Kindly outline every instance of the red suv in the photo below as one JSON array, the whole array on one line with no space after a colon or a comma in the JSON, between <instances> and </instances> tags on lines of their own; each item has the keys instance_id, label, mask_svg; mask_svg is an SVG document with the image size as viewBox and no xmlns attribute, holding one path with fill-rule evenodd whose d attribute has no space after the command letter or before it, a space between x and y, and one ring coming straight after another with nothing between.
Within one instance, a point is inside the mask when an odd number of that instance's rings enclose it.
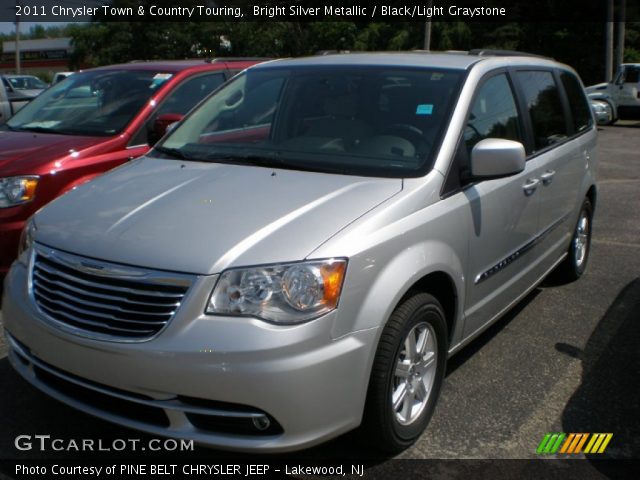
<instances>
[{"instance_id":1,"label":"red suv","mask_svg":"<svg viewBox=\"0 0 640 480\"><path fill-rule=\"evenodd\" d=\"M256 59L224 59L142 62L108 66L77 73L45 91L0 127L0 279L5 274L17 253L20 234L26 221L37 209L75 186L127 161L145 154L163 134L168 125L179 120L202 99L238 72L260 61Z\"/></svg>"}]
</instances>

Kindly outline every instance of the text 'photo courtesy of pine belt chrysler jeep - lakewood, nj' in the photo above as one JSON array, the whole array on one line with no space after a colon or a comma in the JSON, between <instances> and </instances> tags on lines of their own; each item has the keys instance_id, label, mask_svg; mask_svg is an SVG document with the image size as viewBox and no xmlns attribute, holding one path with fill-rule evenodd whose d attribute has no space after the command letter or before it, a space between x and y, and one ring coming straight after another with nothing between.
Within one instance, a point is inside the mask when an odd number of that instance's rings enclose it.
<instances>
[{"instance_id":1,"label":"text 'photo courtesy of pine belt chrysler jeep - lakewood, nj'","mask_svg":"<svg viewBox=\"0 0 640 480\"><path fill-rule=\"evenodd\" d=\"M19 254L4 282L3 317L11 365L29 382L47 394L82 411L131 428L230 450L273 452L307 448L359 427L374 447L393 453L408 447L421 435L433 415L448 359L532 290L551 272L567 281L579 279L587 266L596 198L596 126L582 83L573 69L550 59L515 52L475 51L451 53L354 53L268 61L246 69L205 99L144 155L66 193L32 215L22 234Z\"/></svg>"}]
</instances>

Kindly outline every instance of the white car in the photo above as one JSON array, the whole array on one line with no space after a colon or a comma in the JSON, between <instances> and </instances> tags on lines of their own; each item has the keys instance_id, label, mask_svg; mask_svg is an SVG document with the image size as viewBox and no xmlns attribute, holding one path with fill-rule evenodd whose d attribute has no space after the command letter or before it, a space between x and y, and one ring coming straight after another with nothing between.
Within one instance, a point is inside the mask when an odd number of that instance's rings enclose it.
<instances>
[{"instance_id":1,"label":"white car","mask_svg":"<svg viewBox=\"0 0 640 480\"><path fill-rule=\"evenodd\" d=\"M68 71L66 72L57 72L54 76L52 80L52 85L57 83L63 80L74 73L75 72Z\"/></svg>"},{"instance_id":2,"label":"white car","mask_svg":"<svg viewBox=\"0 0 640 480\"><path fill-rule=\"evenodd\" d=\"M590 100L599 100L607 103L611 109L612 114L608 124L615 123L618 119L627 120L640 120L640 63L621 64L612 82L596 84L585 89Z\"/></svg>"}]
</instances>

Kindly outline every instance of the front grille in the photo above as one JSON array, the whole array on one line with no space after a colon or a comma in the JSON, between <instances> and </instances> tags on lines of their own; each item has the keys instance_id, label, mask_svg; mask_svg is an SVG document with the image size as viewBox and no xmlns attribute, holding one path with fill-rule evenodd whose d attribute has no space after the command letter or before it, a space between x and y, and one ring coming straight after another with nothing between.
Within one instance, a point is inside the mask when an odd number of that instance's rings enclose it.
<instances>
[{"instance_id":1,"label":"front grille","mask_svg":"<svg viewBox=\"0 0 640 480\"><path fill-rule=\"evenodd\" d=\"M34 255L32 273L32 293L37 306L47 317L76 334L112 340L144 340L155 335L166 326L178 309L191 283L183 276L169 276L155 272L86 259L45 247L37 246Z\"/></svg>"}]
</instances>

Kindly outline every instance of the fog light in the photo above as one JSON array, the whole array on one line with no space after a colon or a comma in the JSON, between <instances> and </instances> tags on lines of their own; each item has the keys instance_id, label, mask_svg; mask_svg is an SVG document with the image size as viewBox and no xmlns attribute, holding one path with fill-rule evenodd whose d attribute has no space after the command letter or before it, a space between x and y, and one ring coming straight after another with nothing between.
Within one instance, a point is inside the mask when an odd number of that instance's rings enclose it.
<instances>
[{"instance_id":1,"label":"fog light","mask_svg":"<svg viewBox=\"0 0 640 480\"><path fill-rule=\"evenodd\" d=\"M255 428L261 431L267 430L270 427L271 423L268 417L263 415L262 416L256 417L253 418L253 424Z\"/></svg>"}]
</instances>

